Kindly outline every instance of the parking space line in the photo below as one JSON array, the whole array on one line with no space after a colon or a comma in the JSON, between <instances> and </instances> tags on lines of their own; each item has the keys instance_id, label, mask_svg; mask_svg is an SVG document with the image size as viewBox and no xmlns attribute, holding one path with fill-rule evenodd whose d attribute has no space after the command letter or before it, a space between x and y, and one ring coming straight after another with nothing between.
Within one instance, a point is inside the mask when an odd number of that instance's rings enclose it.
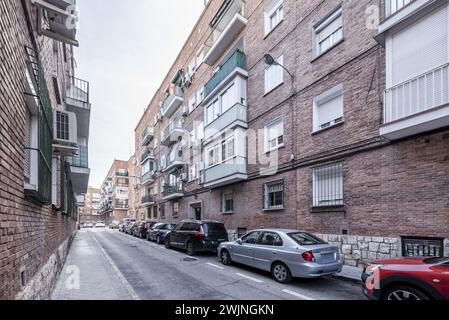
<instances>
[{"instance_id":1,"label":"parking space line","mask_svg":"<svg viewBox=\"0 0 449 320\"><path fill-rule=\"evenodd\" d=\"M224 270L224 268L220 266L210 263L205 263L208 265L216 268L222 270Z\"/></svg>"},{"instance_id":2,"label":"parking space line","mask_svg":"<svg viewBox=\"0 0 449 320\"><path fill-rule=\"evenodd\" d=\"M312 298L301 294L290 290L285 289L281 291L283 292L299 298L303 300L317 300Z\"/></svg>"},{"instance_id":3,"label":"parking space line","mask_svg":"<svg viewBox=\"0 0 449 320\"><path fill-rule=\"evenodd\" d=\"M263 281L249 276L239 273L236 273L236 275L237 275L244 278L251 280L258 283L263 283Z\"/></svg>"}]
</instances>

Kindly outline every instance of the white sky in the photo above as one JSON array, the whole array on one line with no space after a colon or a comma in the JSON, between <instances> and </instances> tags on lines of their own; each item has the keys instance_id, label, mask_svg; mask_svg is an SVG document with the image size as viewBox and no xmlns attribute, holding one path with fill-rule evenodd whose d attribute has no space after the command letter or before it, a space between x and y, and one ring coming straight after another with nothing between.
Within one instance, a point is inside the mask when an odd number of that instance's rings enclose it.
<instances>
[{"instance_id":1,"label":"white sky","mask_svg":"<svg viewBox=\"0 0 449 320\"><path fill-rule=\"evenodd\" d=\"M80 23L77 35L80 45L75 54L77 64L76 77L90 81L92 110L91 119L89 162L91 169L90 186L99 187L106 175L114 159L128 160L134 149L134 130L145 108L165 77L167 71L174 61L204 8L204 0L78 0L80 15Z\"/></svg>"}]
</instances>

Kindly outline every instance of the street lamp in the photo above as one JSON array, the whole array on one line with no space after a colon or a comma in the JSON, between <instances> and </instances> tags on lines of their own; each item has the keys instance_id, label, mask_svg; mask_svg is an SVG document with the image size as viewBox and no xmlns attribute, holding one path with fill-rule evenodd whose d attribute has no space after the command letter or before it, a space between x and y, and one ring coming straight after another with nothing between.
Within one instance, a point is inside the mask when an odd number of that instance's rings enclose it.
<instances>
[{"instance_id":1,"label":"street lamp","mask_svg":"<svg viewBox=\"0 0 449 320\"><path fill-rule=\"evenodd\" d=\"M295 79L291 72L285 67L276 61L271 54L267 53L264 57L265 63L270 66L276 65L281 67L282 68L288 73L292 80L293 83ZM293 92L292 93L293 95Z\"/></svg>"}]
</instances>

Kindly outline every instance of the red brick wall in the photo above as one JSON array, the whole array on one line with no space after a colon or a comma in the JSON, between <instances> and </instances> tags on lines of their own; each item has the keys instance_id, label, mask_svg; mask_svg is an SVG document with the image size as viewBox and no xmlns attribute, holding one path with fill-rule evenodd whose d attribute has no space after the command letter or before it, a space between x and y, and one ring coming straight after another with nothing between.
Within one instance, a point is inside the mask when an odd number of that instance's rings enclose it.
<instances>
[{"instance_id":1,"label":"red brick wall","mask_svg":"<svg viewBox=\"0 0 449 320\"><path fill-rule=\"evenodd\" d=\"M0 3L0 140L0 299L13 299L22 288L20 271L25 270L28 283L64 241L70 237L75 229L75 221L66 217L46 206L42 206L25 199L23 179L24 165L24 143L25 107L24 93L25 45L32 46L21 2L16 0L7 0ZM38 36L38 43L45 48L49 48L49 42L45 39ZM48 85L52 96L51 86Z\"/></svg>"}]
</instances>

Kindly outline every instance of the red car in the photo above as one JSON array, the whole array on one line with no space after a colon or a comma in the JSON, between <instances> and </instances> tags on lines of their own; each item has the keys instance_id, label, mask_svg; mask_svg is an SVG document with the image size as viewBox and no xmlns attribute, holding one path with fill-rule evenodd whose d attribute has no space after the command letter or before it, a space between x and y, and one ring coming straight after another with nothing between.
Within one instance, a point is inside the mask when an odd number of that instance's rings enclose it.
<instances>
[{"instance_id":1,"label":"red car","mask_svg":"<svg viewBox=\"0 0 449 320\"><path fill-rule=\"evenodd\" d=\"M377 300L449 300L449 258L408 258L381 260L369 264L365 267L362 277L364 294L370 299Z\"/></svg>"}]
</instances>

